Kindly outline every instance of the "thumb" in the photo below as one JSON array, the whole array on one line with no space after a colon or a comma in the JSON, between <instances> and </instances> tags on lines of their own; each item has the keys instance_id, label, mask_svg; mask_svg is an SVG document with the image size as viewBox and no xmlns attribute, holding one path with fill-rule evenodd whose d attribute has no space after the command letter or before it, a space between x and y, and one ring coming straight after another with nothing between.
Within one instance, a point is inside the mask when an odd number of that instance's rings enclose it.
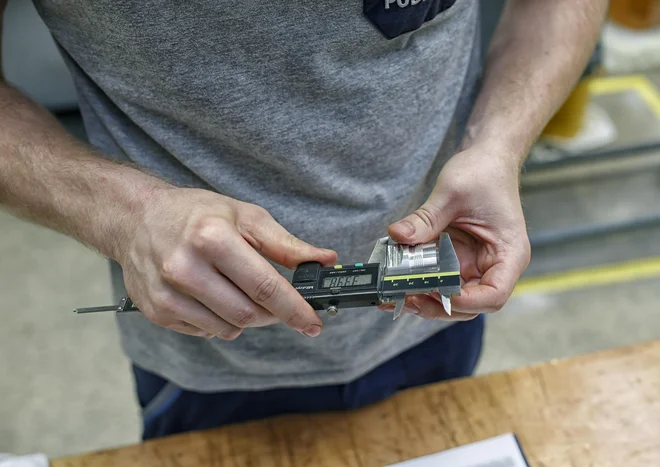
<instances>
[{"instance_id":1,"label":"thumb","mask_svg":"<svg viewBox=\"0 0 660 467\"><path fill-rule=\"evenodd\" d=\"M435 239L444 231L453 219L453 211L449 209L447 205L441 197L432 195L423 205L411 214L399 221L390 225L388 232L391 238L399 243L412 244L426 243Z\"/></svg>"},{"instance_id":2,"label":"thumb","mask_svg":"<svg viewBox=\"0 0 660 467\"><path fill-rule=\"evenodd\" d=\"M294 269L301 263L312 261L327 265L334 264L337 260L337 253L331 250L315 247L299 239L290 233L272 218L273 217L264 210L259 216L253 216L249 219L238 219L237 227L242 236L254 248L259 251L267 258L290 269Z\"/></svg>"}]
</instances>

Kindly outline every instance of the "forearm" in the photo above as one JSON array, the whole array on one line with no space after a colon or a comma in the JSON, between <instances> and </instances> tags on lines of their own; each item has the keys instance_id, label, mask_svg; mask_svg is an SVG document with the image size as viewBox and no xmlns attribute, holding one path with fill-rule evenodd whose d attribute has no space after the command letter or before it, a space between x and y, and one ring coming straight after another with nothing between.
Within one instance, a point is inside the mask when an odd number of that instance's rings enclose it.
<instances>
[{"instance_id":1,"label":"forearm","mask_svg":"<svg viewBox=\"0 0 660 467\"><path fill-rule=\"evenodd\" d=\"M482 143L502 149L498 153L504 154L520 167L533 144L547 123L565 100L580 77L598 39L600 28L607 9L607 0L509 0L506 6L486 59L483 84L468 124L463 149Z\"/></svg>"},{"instance_id":2,"label":"forearm","mask_svg":"<svg viewBox=\"0 0 660 467\"><path fill-rule=\"evenodd\" d=\"M104 255L116 259L119 247L134 220L139 218L145 200L155 188L169 185L132 167L115 163L101 157L88 146L71 137L49 113L0 80L0 206L19 217L42 225L73 237Z\"/></svg>"}]
</instances>

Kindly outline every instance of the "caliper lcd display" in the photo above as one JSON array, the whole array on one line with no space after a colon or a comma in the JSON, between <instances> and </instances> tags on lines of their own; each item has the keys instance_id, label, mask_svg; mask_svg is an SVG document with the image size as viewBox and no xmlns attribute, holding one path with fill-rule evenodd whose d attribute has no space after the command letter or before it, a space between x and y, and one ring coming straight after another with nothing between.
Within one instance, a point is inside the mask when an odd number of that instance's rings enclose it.
<instances>
[{"instance_id":1,"label":"caliper lcd display","mask_svg":"<svg viewBox=\"0 0 660 467\"><path fill-rule=\"evenodd\" d=\"M367 285L371 284L372 280L372 274L361 274L359 275L346 275L325 277L322 284L322 288L327 288L346 287Z\"/></svg>"}]
</instances>

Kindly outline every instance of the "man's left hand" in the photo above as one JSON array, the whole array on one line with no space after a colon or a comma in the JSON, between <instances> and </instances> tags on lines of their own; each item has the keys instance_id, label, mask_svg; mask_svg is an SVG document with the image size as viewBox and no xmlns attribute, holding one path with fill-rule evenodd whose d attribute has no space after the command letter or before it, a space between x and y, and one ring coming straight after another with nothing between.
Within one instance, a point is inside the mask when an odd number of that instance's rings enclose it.
<instances>
[{"instance_id":1,"label":"man's left hand","mask_svg":"<svg viewBox=\"0 0 660 467\"><path fill-rule=\"evenodd\" d=\"M529 263L531 250L522 209L519 191L520 158L513 157L504 150L473 146L451 158L442 170L432 193L428 200L412 214L389 227L389 234L395 241L408 244L417 244L433 241L444 231L448 232L452 240L460 263L461 277L461 295L452 297L452 316L448 315L442 306L439 295L419 295L408 297L404 311L429 319L461 321L473 319L480 313L494 312L502 308L509 298L517 281ZM385 306L381 308L388 311L394 308Z\"/></svg>"}]
</instances>

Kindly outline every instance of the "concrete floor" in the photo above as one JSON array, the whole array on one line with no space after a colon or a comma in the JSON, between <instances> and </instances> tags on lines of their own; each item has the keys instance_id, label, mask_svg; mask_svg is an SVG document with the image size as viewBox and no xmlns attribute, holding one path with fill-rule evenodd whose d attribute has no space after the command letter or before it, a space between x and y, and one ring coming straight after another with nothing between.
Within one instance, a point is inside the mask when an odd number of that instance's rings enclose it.
<instances>
[{"instance_id":1,"label":"concrete floor","mask_svg":"<svg viewBox=\"0 0 660 467\"><path fill-rule=\"evenodd\" d=\"M113 316L99 315L89 319L74 315L71 310L76 306L110 302L109 277L105 260L66 237L0 213L0 293L3 315L0 336L0 452L26 453L40 451L55 456L136 441L138 437L138 417L133 396L128 363L121 353Z\"/></svg>"},{"instance_id":2,"label":"concrete floor","mask_svg":"<svg viewBox=\"0 0 660 467\"><path fill-rule=\"evenodd\" d=\"M514 297L499 313L492 315L489 319L484 351L478 372L482 373L504 370L520 366L643 342L660 338L660 291L657 278L623 284L619 287L603 286L552 294L537 293Z\"/></svg>"}]
</instances>

